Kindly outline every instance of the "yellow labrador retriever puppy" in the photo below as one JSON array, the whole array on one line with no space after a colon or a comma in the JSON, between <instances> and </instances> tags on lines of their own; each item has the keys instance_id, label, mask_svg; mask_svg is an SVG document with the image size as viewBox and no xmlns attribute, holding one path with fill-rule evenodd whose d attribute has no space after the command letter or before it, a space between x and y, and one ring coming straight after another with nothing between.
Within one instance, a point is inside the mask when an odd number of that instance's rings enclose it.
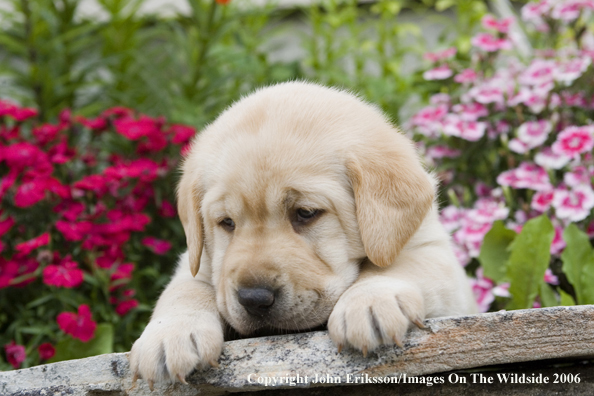
<instances>
[{"instance_id":1,"label":"yellow labrador retriever puppy","mask_svg":"<svg viewBox=\"0 0 594 396\"><path fill-rule=\"evenodd\" d=\"M194 368L211 364L215 367L223 345L225 326L230 326L243 336L264 329L303 330L327 323L329 335L338 347L349 346L366 353L385 343L401 345L408 327L430 317L476 313L474 300L466 278L451 249L448 234L438 221L434 179L423 169L412 142L391 125L378 109L345 92L302 82L290 82L263 89L235 103L197 137L185 161L178 191L178 208L187 238L188 252L181 256L175 275L159 299L149 324L131 349L131 369L152 385L153 381L184 379Z\"/></svg>"}]
</instances>

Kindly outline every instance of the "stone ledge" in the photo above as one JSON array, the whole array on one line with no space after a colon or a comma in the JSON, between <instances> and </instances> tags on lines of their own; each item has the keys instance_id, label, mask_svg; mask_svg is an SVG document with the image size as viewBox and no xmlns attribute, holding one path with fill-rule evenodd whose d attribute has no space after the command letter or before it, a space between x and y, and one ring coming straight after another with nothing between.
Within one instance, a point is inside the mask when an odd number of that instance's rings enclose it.
<instances>
[{"instance_id":1,"label":"stone ledge","mask_svg":"<svg viewBox=\"0 0 594 396\"><path fill-rule=\"evenodd\" d=\"M404 350L394 346L384 346L365 358L358 352L347 350L339 354L325 331L249 339L227 342L220 360L220 368L193 373L188 379L190 385L174 384L158 384L153 393L171 395L221 394L227 392L246 392L272 388L257 383L257 378L281 378L298 375L307 381L298 387L335 386L353 385L354 377L381 377L405 374L410 377L487 366L552 359L582 359L594 357L594 306L576 306L491 313L471 316L430 319L425 321L426 330L414 329L408 333ZM109 354L85 359L62 362L25 369L0 373L0 395L143 395L149 393L147 385L142 379L133 387L126 354ZM339 384L321 384L311 382L316 376L333 377ZM291 387L284 383L277 384L275 389Z\"/></svg>"}]
</instances>

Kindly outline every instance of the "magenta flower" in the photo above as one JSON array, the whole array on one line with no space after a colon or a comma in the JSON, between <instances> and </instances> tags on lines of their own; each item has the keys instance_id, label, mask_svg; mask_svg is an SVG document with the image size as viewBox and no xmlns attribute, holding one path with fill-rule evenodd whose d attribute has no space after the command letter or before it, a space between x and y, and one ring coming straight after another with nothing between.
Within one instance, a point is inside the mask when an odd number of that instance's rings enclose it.
<instances>
[{"instance_id":1,"label":"magenta flower","mask_svg":"<svg viewBox=\"0 0 594 396\"><path fill-rule=\"evenodd\" d=\"M130 310L137 307L139 303L136 299L128 299L130 300L125 300L118 303L115 309L116 313L121 316L123 316L127 314Z\"/></svg>"},{"instance_id":2,"label":"magenta flower","mask_svg":"<svg viewBox=\"0 0 594 396\"><path fill-rule=\"evenodd\" d=\"M89 234L93 227L92 223L87 221L77 222L71 222L60 220L58 220L55 224L56 229L60 231L66 240L71 241L79 241Z\"/></svg>"},{"instance_id":3,"label":"magenta flower","mask_svg":"<svg viewBox=\"0 0 594 396\"><path fill-rule=\"evenodd\" d=\"M555 233L550 249L550 253L553 255L557 255L561 253L566 246L566 244L562 236L564 231L562 227L555 226ZM545 281L552 284L559 284L557 283L552 283L547 280L547 276L545 272ZM549 280L553 281L557 279L556 277L552 278L549 278Z\"/></svg>"},{"instance_id":4,"label":"magenta flower","mask_svg":"<svg viewBox=\"0 0 594 396\"><path fill-rule=\"evenodd\" d=\"M36 249L42 246L49 244L50 240L50 234L47 232L37 237L22 243L16 245L15 248L20 255L27 255Z\"/></svg>"},{"instance_id":5,"label":"magenta flower","mask_svg":"<svg viewBox=\"0 0 594 396\"><path fill-rule=\"evenodd\" d=\"M7 362L12 365L16 369L18 369L23 361L24 361L26 357L26 353L25 348L23 345L16 344L13 339L9 344L4 345L6 356Z\"/></svg>"},{"instance_id":6,"label":"magenta flower","mask_svg":"<svg viewBox=\"0 0 594 396\"><path fill-rule=\"evenodd\" d=\"M174 217L176 216L177 212L174 206L168 201L164 200L164 202L163 200L159 209L159 215L163 217L169 218Z\"/></svg>"},{"instance_id":7,"label":"magenta flower","mask_svg":"<svg viewBox=\"0 0 594 396\"><path fill-rule=\"evenodd\" d=\"M116 270L111 276L111 281L115 281L121 279L128 280L132 278L132 273L134 269L135 265L132 263L123 263L118 266Z\"/></svg>"},{"instance_id":8,"label":"magenta flower","mask_svg":"<svg viewBox=\"0 0 594 396\"><path fill-rule=\"evenodd\" d=\"M590 185L579 185L571 190L559 189L555 190L552 204L555 209L556 216L560 219L565 219L573 222L577 222L585 219L589 215L592 208L594 208L594 192Z\"/></svg>"},{"instance_id":9,"label":"magenta flower","mask_svg":"<svg viewBox=\"0 0 594 396\"><path fill-rule=\"evenodd\" d=\"M488 33L479 33L471 39L471 44L476 47L484 51L489 52L493 52L501 50L511 49L512 47L511 43L508 39L498 38Z\"/></svg>"},{"instance_id":10,"label":"magenta flower","mask_svg":"<svg viewBox=\"0 0 594 396\"><path fill-rule=\"evenodd\" d=\"M89 306L85 304L83 304L78 307L78 314L71 312L63 312L58 315L56 320L61 330L75 338L77 338L84 342L87 342L93 338L97 324L92 319L92 315Z\"/></svg>"},{"instance_id":11,"label":"magenta flower","mask_svg":"<svg viewBox=\"0 0 594 396\"><path fill-rule=\"evenodd\" d=\"M49 265L43 269L43 281L46 285L57 286L55 287L73 288L79 286L83 281L84 276L83 271L78 268L78 264L71 260L70 256L66 256L58 265Z\"/></svg>"},{"instance_id":12,"label":"magenta flower","mask_svg":"<svg viewBox=\"0 0 594 396\"><path fill-rule=\"evenodd\" d=\"M443 80L448 78L452 76L453 72L446 63L442 65L437 67L426 71L423 74L423 78L426 80Z\"/></svg>"},{"instance_id":13,"label":"magenta flower","mask_svg":"<svg viewBox=\"0 0 594 396\"><path fill-rule=\"evenodd\" d=\"M130 118L121 118L113 121L113 123L117 132L131 140L137 140L143 137L149 136L160 133L158 122L151 118L146 116L142 116L137 120Z\"/></svg>"},{"instance_id":14,"label":"magenta flower","mask_svg":"<svg viewBox=\"0 0 594 396\"><path fill-rule=\"evenodd\" d=\"M152 237L144 237L141 242L142 244L150 249L157 254L162 255L166 253L170 250L172 245L170 242Z\"/></svg>"},{"instance_id":15,"label":"magenta flower","mask_svg":"<svg viewBox=\"0 0 594 396\"><path fill-rule=\"evenodd\" d=\"M590 125L586 126L571 126L566 128L557 136L557 140L553 143L552 148L553 152L569 157L574 157L579 154L590 151L594 148L594 125Z\"/></svg>"},{"instance_id":16,"label":"magenta flower","mask_svg":"<svg viewBox=\"0 0 594 396\"><path fill-rule=\"evenodd\" d=\"M172 142L175 144L179 144L183 145L188 143L196 133L196 129L185 125L173 124L175 125L171 125L167 133L173 134Z\"/></svg>"},{"instance_id":17,"label":"magenta flower","mask_svg":"<svg viewBox=\"0 0 594 396\"><path fill-rule=\"evenodd\" d=\"M47 360L52 358L55 354L55 347L50 343L44 343L38 346L38 352L41 359L42 360Z\"/></svg>"},{"instance_id":18,"label":"magenta flower","mask_svg":"<svg viewBox=\"0 0 594 396\"><path fill-rule=\"evenodd\" d=\"M0 221L0 236L1 236L7 233L12 227L15 223L15 220L11 217L9 217L4 220ZM1 210L0 213L1 215Z\"/></svg>"}]
</instances>

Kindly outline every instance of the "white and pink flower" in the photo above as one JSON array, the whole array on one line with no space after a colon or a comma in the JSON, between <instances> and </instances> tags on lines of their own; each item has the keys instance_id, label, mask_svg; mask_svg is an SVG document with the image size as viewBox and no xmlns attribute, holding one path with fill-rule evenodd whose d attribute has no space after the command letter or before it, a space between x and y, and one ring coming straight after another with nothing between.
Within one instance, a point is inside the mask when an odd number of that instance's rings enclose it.
<instances>
[{"instance_id":1,"label":"white and pink flower","mask_svg":"<svg viewBox=\"0 0 594 396\"><path fill-rule=\"evenodd\" d=\"M468 92L469 96L473 98L477 102L483 104L488 104L493 103L503 105L505 101L504 98L504 92L502 88L493 84L484 84L486 85L476 86Z\"/></svg>"},{"instance_id":2,"label":"white and pink flower","mask_svg":"<svg viewBox=\"0 0 594 396\"><path fill-rule=\"evenodd\" d=\"M564 167L569 162L571 158L565 155L554 152L551 148L545 146L540 152L535 155L535 163L547 169L560 169Z\"/></svg>"},{"instance_id":3,"label":"white and pink flower","mask_svg":"<svg viewBox=\"0 0 594 396\"><path fill-rule=\"evenodd\" d=\"M478 76L475 70L471 69L465 69L454 77L454 81L462 84L475 82Z\"/></svg>"},{"instance_id":4,"label":"white and pink flower","mask_svg":"<svg viewBox=\"0 0 594 396\"><path fill-rule=\"evenodd\" d=\"M453 72L446 63L435 68L428 70L423 73L423 78L426 80L443 80L448 78L452 76Z\"/></svg>"},{"instance_id":5,"label":"white and pink flower","mask_svg":"<svg viewBox=\"0 0 594 396\"><path fill-rule=\"evenodd\" d=\"M566 86L570 85L578 78L587 70L591 63L590 57L584 56L586 57L572 59L567 61L561 62L558 64L554 71L554 76L555 80L560 82L566 85Z\"/></svg>"},{"instance_id":6,"label":"white and pink flower","mask_svg":"<svg viewBox=\"0 0 594 396\"><path fill-rule=\"evenodd\" d=\"M509 283L505 283L495 286L495 283L491 279L484 277L482 267L476 270L476 279L470 279L471 287L477 303L480 312L487 312L495 298L495 296L506 297L510 297L509 288Z\"/></svg>"},{"instance_id":7,"label":"white and pink flower","mask_svg":"<svg viewBox=\"0 0 594 396\"><path fill-rule=\"evenodd\" d=\"M424 58L434 63L436 63L440 61L454 57L457 52L457 48L453 47L451 47L444 50L436 52L430 53L432 52L426 53L424 54Z\"/></svg>"},{"instance_id":8,"label":"white and pink flower","mask_svg":"<svg viewBox=\"0 0 594 396\"><path fill-rule=\"evenodd\" d=\"M498 20L493 15L488 14L483 17L482 22L483 27L495 30L501 33L508 33L511 25L514 21L514 17L509 17L502 19Z\"/></svg>"},{"instance_id":9,"label":"white and pink flower","mask_svg":"<svg viewBox=\"0 0 594 396\"><path fill-rule=\"evenodd\" d=\"M553 189L548 191L539 191L535 193L532 199L531 204L531 208L539 212L546 212L551 206L553 200L554 194Z\"/></svg>"},{"instance_id":10,"label":"white and pink flower","mask_svg":"<svg viewBox=\"0 0 594 396\"><path fill-rule=\"evenodd\" d=\"M440 135L442 127L442 121L448 112L448 106L444 104L436 106L429 106L422 109L413 116L410 123L417 128L418 132L426 136L434 138Z\"/></svg>"},{"instance_id":11,"label":"white and pink flower","mask_svg":"<svg viewBox=\"0 0 594 396\"><path fill-rule=\"evenodd\" d=\"M539 86L553 82L556 71L556 63L552 60L537 59L533 60L529 66L519 77L519 81L521 84L528 85Z\"/></svg>"},{"instance_id":12,"label":"white and pink flower","mask_svg":"<svg viewBox=\"0 0 594 396\"><path fill-rule=\"evenodd\" d=\"M580 165L572 169L572 171L565 173L563 179L565 184L572 187L575 187L582 184L587 185L591 185L592 181L592 172L584 166Z\"/></svg>"},{"instance_id":13,"label":"white and pink flower","mask_svg":"<svg viewBox=\"0 0 594 396\"><path fill-rule=\"evenodd\" d=\"M509 213L509 208L505 207L503 203L497 201L491 198L481 198L474 204L474 208L469 211L467 215L468 217L473 219L474 222L485 223L489 223L491 226L494 221L506 219Z\"/></svg>"},{"instance_id":14,"label":"white and pink flower","mask_svg":"<svg viewBox=\"0 0 594 396\"><path fill-rule=\"evenodd\" d=\"M555 190L554 196L552 204L555 209L557 218L574 222L578 222L585 219L591 213L591 209L594 208L594 192L591 186L587 185L579 185L571 190L561 189Z\"/></svg>"},{"instance_id":15,"label":"white and pink flower","mask_svg":"<svg viewBox=\"0 0 594 396\"><path fill-rule=\"evenodd\" d=\"M549 134L552 130L552 125L550 121L544 120L540 120L538 121L529 121L522 124L518 129L517 133L518 137L522 142L526 143L529 148L534 148L542 145L547 139Z\"/></svg>"},{"instance_id":16,"label":"white and pink flower","mask_svg":"<svg viewBox=\"0 0 594 396\"><path fill-rule=\"evenodd\" d=\"M486 128L486 123L473 121L464 121L459 115L453 114L448 114L443 121L443 132L447 135L461 138L470 141L476 141L484 136Z\"/></svg>"},{"instance_id":17,"label":"white and pink flower","mask_svg":"<svg viewBox=\"0 0 594 396\"><path fill-rule=\"evenodd\" d=\"M589 125L585 126L571 126L566 128L558 135L556 140L552 147L553 152L572 158L582 153L590 151L594 148L594 125Z\"/></svg>"},{"instance_id":18,"label":"white and pink flower","mask_svg":"<svg viewBox=\"0 0 594 396\"><path fill-rule=\"evenodd\" d=\"M518 168L509 170L502 173L497 177L498 184L505 186L509 186L513 188L520 189L524 188L539 191L552 189L548 174L544 169L537 165L525 162L523 162Z\"/></svg>"},{"instance_id":19,"label":"white and pink flower","mask_svg":"<svg viewBox=\"0 0 594 396\"><path fill-rule=\"evenodd\" d=\"M426 155L432 159L451 158L455 158L461 155L461 150L451 148L451 147L443 145L436 145L429 147L426 151Z\"/></svg>"},{"instance_id":20,"label":"white and pink flower","mask_svg":"<svg viewBox=\"0 0 594 396\"><path fill-rule=\"evenodd\" d=\"M486 117L489 113L487 109L483 104L474 102L470 103L458 104L453 106L452 110L458 114L463 120L468 121L477 121L481 117Z\"/></svg>"},{"instance_id":21,"label":"white and pink flower","mask_svg":"<svg viewBox=\"0 0 594 396\"><path fill-rule=\"evenodd\" d=\"M495 51L511 49L512 45L508 39L502 38L498 38L488 33L479 33L471 39L471 44L475 47L487 52L495 52Z\"/></svg>"}]
</instances>

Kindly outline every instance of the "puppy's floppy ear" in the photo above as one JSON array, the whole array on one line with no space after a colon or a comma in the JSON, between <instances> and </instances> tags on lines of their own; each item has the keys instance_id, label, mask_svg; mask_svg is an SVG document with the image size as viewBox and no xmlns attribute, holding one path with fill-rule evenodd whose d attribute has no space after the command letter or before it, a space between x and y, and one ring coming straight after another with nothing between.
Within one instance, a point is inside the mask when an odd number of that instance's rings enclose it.
<instances>
[{"instance_id":1,"label":"puppy's floppy ear","mask_svg":"<svg viewBox=\"0 0 594 396\"><path fill-rule=\"evenodd\" d=\"M383 146L378 144L355 150L346 164L349 177L353 188L356 206L356 214L364 247L368 258L379 267L391 265L404 246L416 231L431 208L435 194L433 185L429 176L424 170L418 158L412 142L402 135L394 131L395 140L381 142Z\"/></svg>"},{"instance_id":2,"label":"puppy's floppy ear","mask_svg":"<svg viewBox=\"0 0 594 396\"><path fill-rule=\"evenodd\" d=\"M195 277L199 269L204 237L200 209L200 195L196 186L197 180L191 176L190 172L186 169L180 181L177 192L178 204L178 211L186 236L191 273Z\"/></svg>"}]
</instances>

